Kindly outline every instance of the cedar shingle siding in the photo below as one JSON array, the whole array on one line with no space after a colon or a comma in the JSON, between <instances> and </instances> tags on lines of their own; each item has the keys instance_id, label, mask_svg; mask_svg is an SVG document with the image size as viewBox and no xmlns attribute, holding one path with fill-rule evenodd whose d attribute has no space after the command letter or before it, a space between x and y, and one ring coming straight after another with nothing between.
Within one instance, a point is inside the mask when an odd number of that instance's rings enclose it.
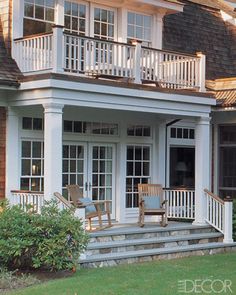
<instances>
[{"instance_id":1,"label":"cedar shingle siding","mask_svg":"<svg viewBox=\"0 0 236 295\"><path fill-rule=\"evenodd\" d=\"M0 107L0 199L4 198L5 196L5 179L6 161L6 111L4 107Z\"/></svg>"},{"instance_id":2,"label":"cedar shingle siding","mask_svg":"<svg viewBox=\"0 0 236 295\"><path fill-rule=\"evenodd\" d=\"M164 20L163 43L163 49L171 50L189 53L195 53L198 51L202 51L207 57L207 64L206 79L213 79L231 77L236 77L236 28L227 22L224 22L220 13L220 4L223 1L206 1L194 0L192 1L182 1L185 3L184 12L172 15L165 16ZM202 3L204 5L200 5L192 2ZM225 9L225 5L222 4L222 9ZM234 14L233 9L231 14Z\"/></svg>"}]
</instances>

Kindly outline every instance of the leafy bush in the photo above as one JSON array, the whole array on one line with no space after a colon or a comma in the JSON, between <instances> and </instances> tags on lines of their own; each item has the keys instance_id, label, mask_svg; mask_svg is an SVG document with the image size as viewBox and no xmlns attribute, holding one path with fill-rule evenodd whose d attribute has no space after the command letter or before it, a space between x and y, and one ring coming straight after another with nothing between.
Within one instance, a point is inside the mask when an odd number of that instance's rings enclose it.
<instances>
[{"instance_id":1,"label":"leafy bush","mask_svg":"<svg viewBox=\"0 0 236 295\"><path fill-rule=\"evenodd\" d=\"M233 203L233 240L236 241L236 200L234 200Z\"/></svg>"},{"instance_id":2,"label":"leafy bush","mask_svg":"<svg viewBox=\"0 0 236 295\"><path fill-rule=\"evenodd\" d=\"M4 209L0 214L0 265L13 269L32 268L41 268L55 270L76 269L80 255L86 247L88 238L83 229L81 221L75 217L73 210L66 209L59 211L56 201L49 201L41 210L41 214L33 213L32 207L24 210L18 206L11 207L7 204L2 205Z\"/></svg>"}]
</instances>

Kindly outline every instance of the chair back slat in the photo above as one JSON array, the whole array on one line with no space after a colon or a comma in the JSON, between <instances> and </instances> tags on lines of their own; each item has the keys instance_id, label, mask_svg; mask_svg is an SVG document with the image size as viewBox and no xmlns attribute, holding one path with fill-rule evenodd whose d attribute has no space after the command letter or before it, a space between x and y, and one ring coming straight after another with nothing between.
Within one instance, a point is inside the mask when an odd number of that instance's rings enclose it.
<instances>
[{"instance_id":1,"label":"chair back slat","mask_svg":"<svg viewBox=\"0 0 236 295\"><path fill-rule=\"evenodd\" d=\"M158 184L138 184L139 200L140 201L141 201L143 197L148 197L148 196L152 197L156 196L160 197L160 200L162 203L163 199L163 190L162 185Z\"/></svg>"},{"instance_id":2,"label":"chair back slat","mask_svg":"<svg viewBox=\"0 0 236 295\"><path fill-rule=\"evenodd\" d=\"M77 206L78 204L79 199L82 198L83 198L83 194L79 186L80 185L67 185L67 189L69 193L69 196L74 205Z\"/></svg>"}]
</instances>

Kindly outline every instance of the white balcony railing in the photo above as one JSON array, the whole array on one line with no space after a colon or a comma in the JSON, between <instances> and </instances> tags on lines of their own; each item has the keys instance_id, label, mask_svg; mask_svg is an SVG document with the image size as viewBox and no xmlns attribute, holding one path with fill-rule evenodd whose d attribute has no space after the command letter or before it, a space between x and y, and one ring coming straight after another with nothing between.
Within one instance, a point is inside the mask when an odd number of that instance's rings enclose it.
<instances>
[{"instance_id":1,"label":"white balcony railing","mask_svg":"<svg viewBox=\"0 0 236 295\"><path fill-rule=\"evenodd\" d=\"M159 50L151 48L143 47L138 43L132 45L71 34L63 32L62 27L53 27L53 34L47 34L23 38L15 40L13 50L14 56L20 69L24 73L31 73L37 71L50 71L62 73L71 73L75 75L92 75L117 78L125 78L138 83L153 83L161 87L180 89L194 89L204 91L205 87L205 55L186 55L178 53Z\"/></svg>"},{"instance_id":2,"label":"white balcony railing","mask_svg":"<svg viewBox=\"0 0 236 295\"><path fill-rule=\"evenodd\" d=\"M41 35L33 36L22 39L15 40L15 58L20 69L23 73L47 70L52 68L52 52L53 34L45 34Z\"/></svg>"},{"instance_id":3,"label":"white balcony railing","mask_svg":"<svg viewBox=\"0 0 236 295\"><path fill-rule=\"evenodd\" d=\"M164 191L165 198L168 202L168 217L170 218L183 219L188 219L193 220L195 217L195 213L194 209L195 207L195 190L181 189L171 189L165 188Z\"/></svg>"}]
</instances>

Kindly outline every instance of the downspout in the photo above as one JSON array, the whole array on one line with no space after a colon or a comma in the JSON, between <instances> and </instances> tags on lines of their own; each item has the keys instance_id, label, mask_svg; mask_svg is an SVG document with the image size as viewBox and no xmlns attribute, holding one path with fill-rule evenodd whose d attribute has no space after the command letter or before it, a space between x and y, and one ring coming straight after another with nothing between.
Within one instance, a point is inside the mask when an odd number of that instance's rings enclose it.
<instances>
[{"instance_id":1,"label":"downspout","mask_svg":"<svg viewBox=\"0 0 236 295\"><path fill-rule=\"evenodd\" d=\"M178 122L182 120L183 119L176 119L174 120L173 120L166 124L165 131L165 187L164 185L165 189L167 185L167 174L166 176L167 172L166 174L167 168L167 133L168 127L173 125Z\"/></svg>"}]
</instances>

